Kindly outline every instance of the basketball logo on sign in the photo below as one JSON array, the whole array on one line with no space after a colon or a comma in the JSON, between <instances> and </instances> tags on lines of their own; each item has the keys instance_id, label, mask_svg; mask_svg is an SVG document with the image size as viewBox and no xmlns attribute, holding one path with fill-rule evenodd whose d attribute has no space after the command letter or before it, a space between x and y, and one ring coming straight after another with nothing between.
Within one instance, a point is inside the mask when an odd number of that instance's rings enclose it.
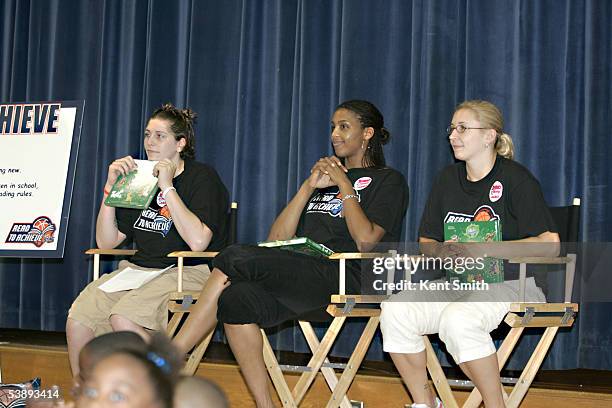
<instances>
[{"instance_id":1,"label":"basketball logo on sign","mask_svg":"<svg viewBox=\"0 0 612 408\"><path fill-rule=\"evenodd\" d=\"M41 247L44 243L52 243L55 239L54 235L56 230L56 226L49 217L43 216L39 216L31 223L15 223L13 224L7 237L4 243L29 243L33 244L37 247Z\"/></svg>"}]
</instances>

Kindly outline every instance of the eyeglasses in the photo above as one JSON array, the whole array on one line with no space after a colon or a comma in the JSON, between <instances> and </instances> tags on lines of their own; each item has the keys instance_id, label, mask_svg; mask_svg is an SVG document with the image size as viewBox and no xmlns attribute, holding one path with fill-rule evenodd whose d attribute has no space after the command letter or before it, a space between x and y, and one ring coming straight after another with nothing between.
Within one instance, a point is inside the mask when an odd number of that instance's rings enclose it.
<instances>
[{"instance_id":1,"label":"eyeglasses","mask_svg":"<svg viewBox=\"0 0 612 408\"><path fill-rule=\"evenodd\" d=\"M448 126L446 130L449 137L455 128L459 134L463 134L466 130L473 129L487 129L489 128L477 127L467 127L463 125L460 124L455 126L452 125Z\"/></svg>"}]
</instances>

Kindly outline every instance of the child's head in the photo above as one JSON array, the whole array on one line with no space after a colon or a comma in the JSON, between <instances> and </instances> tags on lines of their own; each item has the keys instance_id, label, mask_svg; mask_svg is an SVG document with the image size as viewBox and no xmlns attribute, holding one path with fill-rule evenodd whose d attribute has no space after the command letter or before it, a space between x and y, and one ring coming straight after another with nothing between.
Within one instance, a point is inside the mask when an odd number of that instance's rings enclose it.
<instances>
[{"instance_id":1,"label":"child's head","mask_svg":"<svg viewBox=\"0 0 612 408\"><path fill-rule=\"evenodd\" d=\"M94 366L81 390L77 403L77 407L86 407L110 405L114 407L147 408L172 408L173 389L177 378L180 361L177 354L167 341L158 336L154 336L151 345L139 350L121 350L112 352L99 360Z\"/></svg>"},{"instance_id":2,"label":"child's head","mask_svg":"<svg viewBox=\"0 0 612 408\"><path fill-rule=\"evenodd\" d=\"M197 408L201 407L214 408L228 408L229 404L222 390L212 382L199 377L182 377L176 386L174 396L174 408Z\"/></svg>"},{"instance_id":3,"label":"child's head","mask_svg":"<svg viewBox=\"0 0 612 408\"><path fill-rule=\"evenodd\" d=\"M79 374L77 379L78 385L86 380L94 365L103 358L116 351L122 350L135 351L142 351L146 349L146 343L138 334L128 331L119 331L105 334L97 337L93 339L84 346L79 355Z\"/></svg>"}]
</instances>

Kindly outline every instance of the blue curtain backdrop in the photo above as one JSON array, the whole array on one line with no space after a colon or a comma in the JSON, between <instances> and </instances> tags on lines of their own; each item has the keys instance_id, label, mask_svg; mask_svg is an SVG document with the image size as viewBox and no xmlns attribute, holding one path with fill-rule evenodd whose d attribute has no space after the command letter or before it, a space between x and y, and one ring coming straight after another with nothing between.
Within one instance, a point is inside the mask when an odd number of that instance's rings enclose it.
<instances>
[{"instance_id":1,"label":"blue curtain backdrop","mask_svg":"<svg viewBox=\"0 0 612 408\"><path fill-rule=\"evenodd\" d=\"M607 164L612 153L609 122L612 117L612 2L605 0L510 1L506 0L370 1L287 0L269 1L135 1L2 0L0 34L0 101L86 99L86 107L64 260L0 259L0 326L62 331L70 303L91 277L91 261L82 251L95 245L94 226L109 162L127 154L143 156L142 133L148 113L166 101L192 108L200 114L197 130L197 158L215 166L240 207L239 241L251 242L263 239L275 215L283 208L317 159L330 153L329 120L336 103L349 98L369 99L380 107L393 140L386 148L387 162L407 176L412 198L404 227L405 240L416 240L416 230L434 175L453 160L444 131L458 102L473 98L490 99L504 111L507 132L514 137L518 159L538 177L549 205L566 205L573 196L583 197L581 238L585 241L612 241L612 173ZM577 325L560 333L544 366L548 368L582 368L612 369L610 316L611 304L583 302ZM280 349L306 349L298 333L288 327L275 334L274 345ZM344 332L335 353L345 355L355 342L355 327ZM511 367L523 362L533 342L529 335L511 361ZM379 337L371 348L369 358L382 358Z\"/></svg>"}]
</instances>

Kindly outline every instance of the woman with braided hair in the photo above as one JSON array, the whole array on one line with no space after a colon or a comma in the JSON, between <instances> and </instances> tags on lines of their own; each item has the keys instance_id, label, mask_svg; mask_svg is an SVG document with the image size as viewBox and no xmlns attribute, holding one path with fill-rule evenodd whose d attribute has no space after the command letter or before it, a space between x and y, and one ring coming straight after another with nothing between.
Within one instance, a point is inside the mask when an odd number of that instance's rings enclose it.
<instances>
[{"instance_id":1,"label":"woman with braided hair","mask_svg":"<svg viewBox=\"0 0 612 408\"><path fill-rule=\"evenodd\" d=\"M128 261L120 261L118 270L90 283L75 300L70 310L66 326L69 356L73 375L78 375L78 356L82 347L95 336L114 331L125 330L134 331L147 340L149 331L165 330L167 322L167 303L169 292L177 283L177 268L172 268L140 287L132 290L108 293L97 288L127 267L142 270L158 270L171 266L173 262L166 256L169 252L184 250L202 251L206 249L214 251L222 249L226 240L225 221L229 203L227 190L213 167L194 161L194 126L195 113L188 109L180 110L169 103L152 112L144 132L144 146L148 160L157 161L152 173L158 178L158 189L149 207L143 210L109 207L102 202L96 224L96 240L99 248L110 249L132 240L139 251ZM200 290L210 274L208 265L191 265L184 268L183 283L185 290ZM105 199L119 175L124 175L137 167L135 160L130 155L111 162L104 190Z\"/></svg>"},{"instance_id":2,"label":"woman with braided hair","mask_svg":"<svg viewBox=\"0 0 612 408\"><path fill-rule=\"evenodd\" d=\"M371 102L360 100L349 100L337 106L332 116L330 138L335 155L322 158L316 162L293 198L275 220L270 229L268 240L286 240L296 236L307 237L338 252L368 252L380 242L399 242L402 222L408 205L408 187L402 174L386 166L382 147L389 140L389 133L385 128L382 114ZM253 397L260 408L273 406L262 351L262 338L259 327L274 327L286 321L324 316L326 307L339 285L338 264L332 260L281 249L244 245L233 245L223 250L214 260L211 275L185 323L173 341L181 352L186 353L204 336L214 329L218 321L222 322L230 345ZM347 263L346 282L348 293L357 293L361 288L360 263Z\"/></svg>"}]
</instances>

